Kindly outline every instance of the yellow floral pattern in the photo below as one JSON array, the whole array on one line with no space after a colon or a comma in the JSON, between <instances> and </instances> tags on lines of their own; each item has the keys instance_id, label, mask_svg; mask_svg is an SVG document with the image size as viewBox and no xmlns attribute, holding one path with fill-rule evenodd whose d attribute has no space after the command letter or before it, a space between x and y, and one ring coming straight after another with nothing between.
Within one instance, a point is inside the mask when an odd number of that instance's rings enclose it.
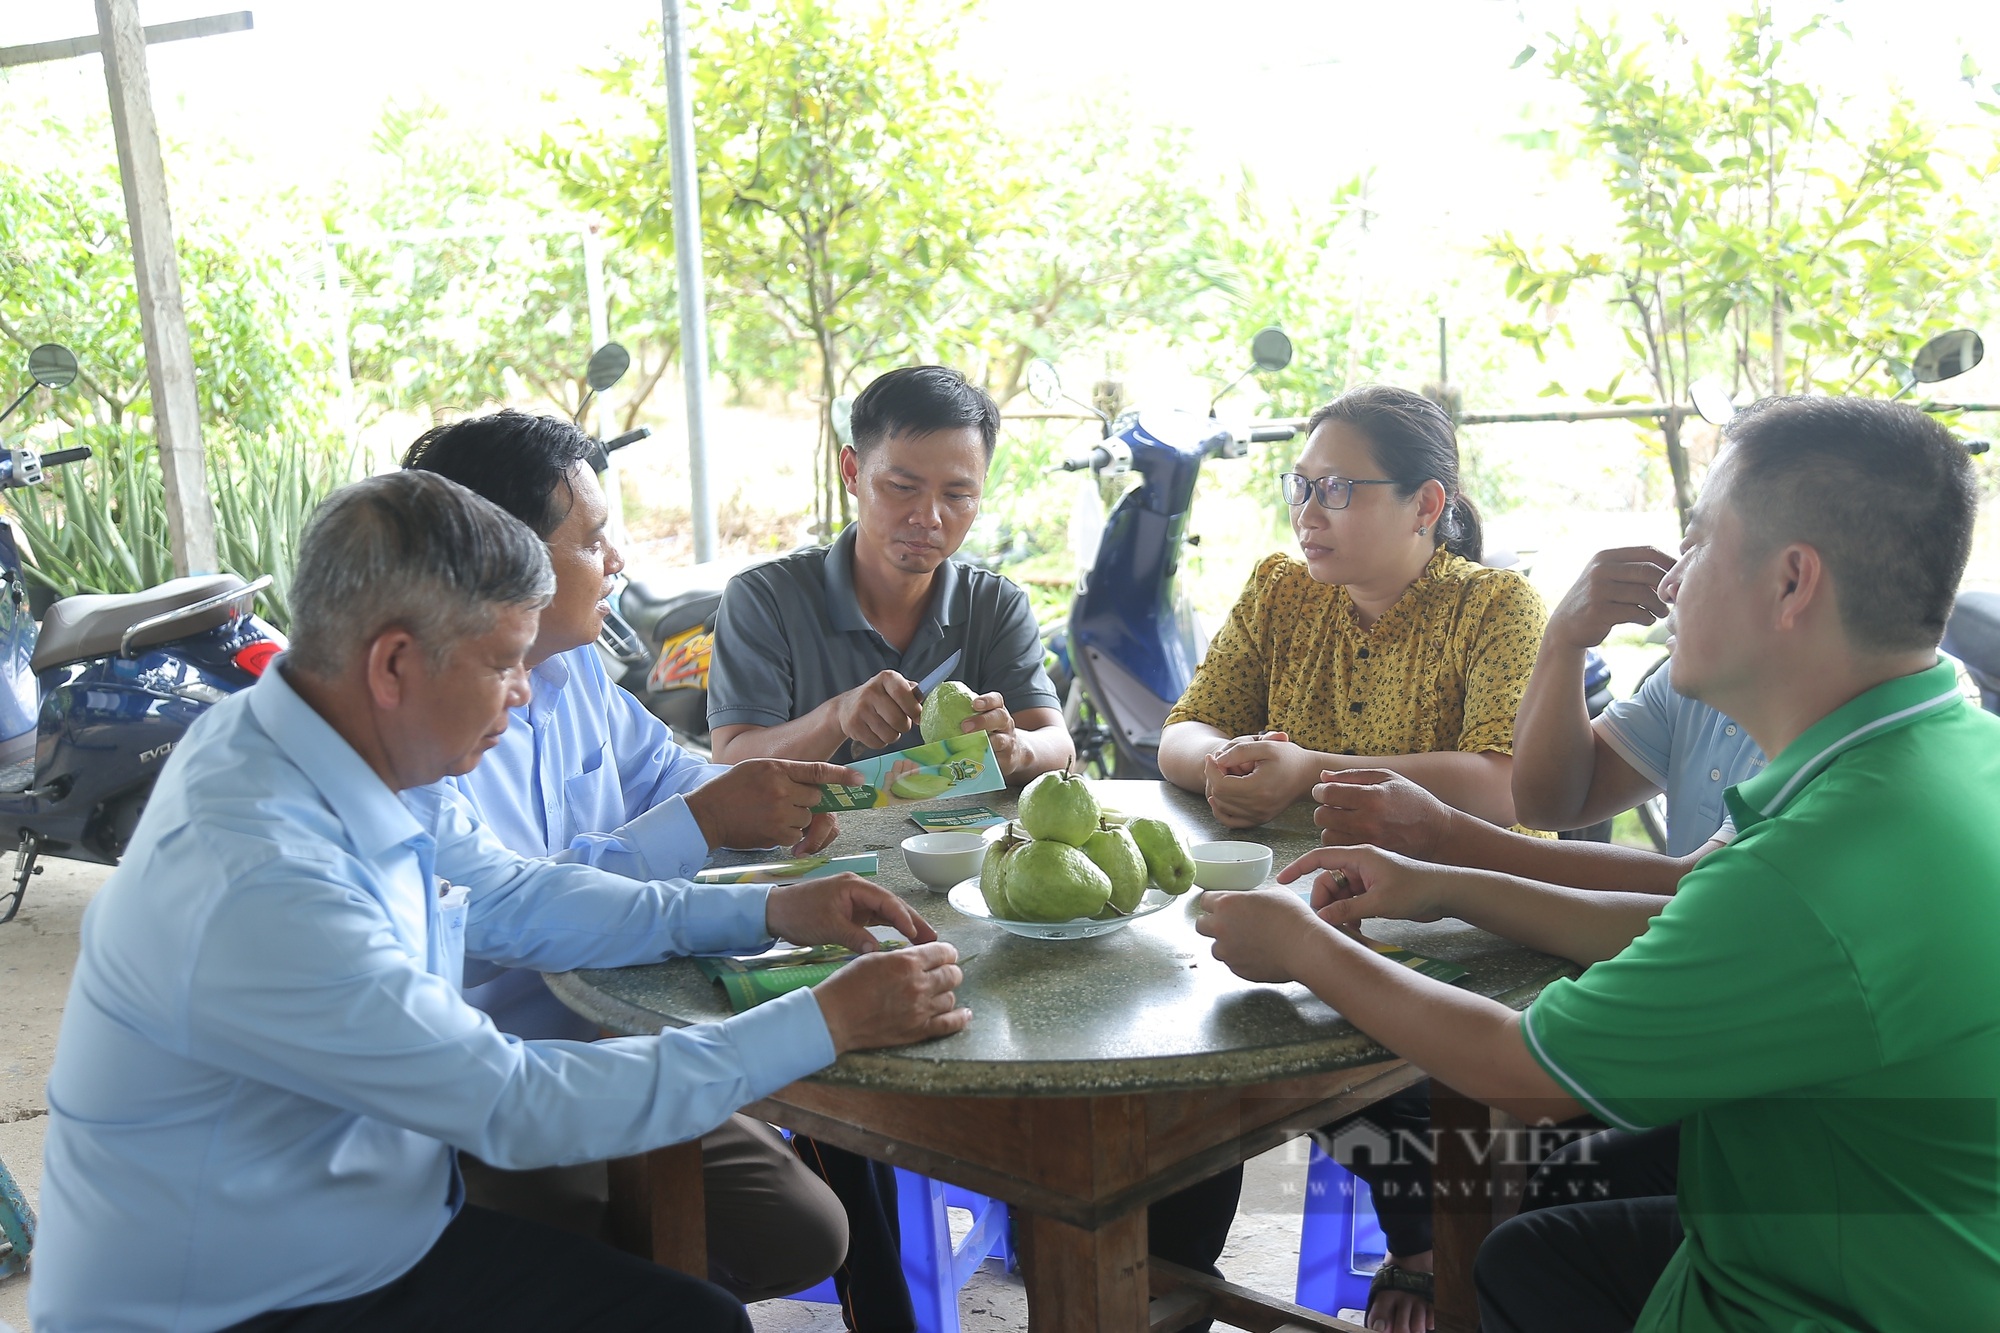
<instances>
[{"instance_id":1,"label":"yellow floral pattern","mask_svg":"<svg viewBox=\"0 0 2000 1333\"><path fill-rule=\"evenodd\" d=\"M1199 720L1233 737L1276 729L1308 749L1361 756L1387 756L1444 751L1511 753L1515 716L1542 637L1546 614L1540 597L1519 573L1485 568L1440 549L1414 584L1370 629L1362 630L1346 587L1315 582L1301 561L1279 552L1261 561L1167 723Z\"/></svg>"}]
</instances>

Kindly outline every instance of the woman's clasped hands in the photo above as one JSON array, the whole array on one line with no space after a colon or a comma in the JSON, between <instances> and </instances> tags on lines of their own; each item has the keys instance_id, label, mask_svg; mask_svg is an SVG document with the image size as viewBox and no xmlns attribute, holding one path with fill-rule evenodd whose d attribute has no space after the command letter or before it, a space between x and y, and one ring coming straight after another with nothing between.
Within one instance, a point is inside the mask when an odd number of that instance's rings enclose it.
<instances>
[{"instance_id":1,"label":"woman's clasped hands","mask_svg":"<svg viewBox=\"0 0 2000 1333\"><path fill-rule=\"evenodd\" d=\"M1228 739L1204 760L1204 794L1218 821L1231 828L1253 827L1268 822L1297 800L1318 780L1322 764L1314 753L1291 741L1285 732L1271 731Z\"/></svg>"}]
</instances>

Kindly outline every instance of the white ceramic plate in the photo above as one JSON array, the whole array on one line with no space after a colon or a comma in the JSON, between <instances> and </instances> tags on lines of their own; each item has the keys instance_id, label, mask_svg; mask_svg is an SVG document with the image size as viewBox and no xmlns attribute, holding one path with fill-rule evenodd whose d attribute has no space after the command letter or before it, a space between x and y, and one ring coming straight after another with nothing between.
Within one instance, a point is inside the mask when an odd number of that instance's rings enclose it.
<instances>
[{"instance_id":1,"label":"white ceramic plate","mask_svg":"<svg viewBox=\"0 0 2000 1333\"><path fill-rule=\"evenodd\" d=\"M948 900L953 908L967 916L991 921L1008 932L1029 938L1058 940L1090 938L1116 932L1139 918L1158 912L1175 903L1176 898L1155 887L1148 888L1134 912L1121 916L1106 907L1104 916L1053 923L1013 921L994 917L986 906L977 878L963 880L949 891Z\"/></svg>"}]
</instances>

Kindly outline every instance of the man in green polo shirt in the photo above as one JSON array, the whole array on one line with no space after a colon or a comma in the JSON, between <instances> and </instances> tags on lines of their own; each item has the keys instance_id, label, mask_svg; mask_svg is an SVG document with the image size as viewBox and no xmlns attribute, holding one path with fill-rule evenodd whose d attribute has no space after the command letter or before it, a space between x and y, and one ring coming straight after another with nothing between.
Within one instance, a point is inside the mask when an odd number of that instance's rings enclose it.
<instances>
[{"instance_id":1,"label":"man in green polo shirt","mask_svg":"<svg viewBox=\"0 0 2000 1333\"><path fill-rule=\"evenodd\" d=\"M1741 836L1688 873L1672 898L1565 890L1485 872L1423 865L1371 849L1319 849L1280 875L1289 883L1317 869L1312 911L1290 893L1205 894L1202 926L1223 962L1253 980L1299 980L1378 1040L1462 1091L1535 1122L1590 1111L1625 1129L1682 1123L1679 1198L1586 1202L1527 1212L1493 1233L1478 1261L1484 1330L1990 1329L2000 1317L2000 829L2000 720L1967 706L1936 650L1969 552L1977 494L1968 459L1949 433L1910 407L1858 399L1769 400L1737 418L1663 593L1679 607L1673 686L1743 723L1773 761L1727 794ZM1580 979L1553 983L1525 1015L1408 972L1336 930L1370 916L1461 919L1588 966Z\"/></svg>"}]
</instances>

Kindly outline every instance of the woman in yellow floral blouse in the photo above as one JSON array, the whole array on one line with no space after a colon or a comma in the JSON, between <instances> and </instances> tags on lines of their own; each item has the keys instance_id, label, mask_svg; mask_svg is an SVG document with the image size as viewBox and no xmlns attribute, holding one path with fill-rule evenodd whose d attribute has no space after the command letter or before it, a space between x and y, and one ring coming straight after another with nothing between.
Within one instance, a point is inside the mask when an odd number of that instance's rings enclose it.
<instances>
[{"instance_id":1,"label":"woman in yellow floral blouse","mask_svg":"<svg viewBox=\"0 0 2000 1333\"><path fill-rule=\"evenodd\" d=\"M1377 768L1399 771L1450 804L1502 826L1515 824L1510 775L1514 718L1540 642L1545 616L1540 598L1520 575L1477 565L1481 544L1478 514L1459 490L1458 452L1451 420L1435 403L1404 390L1373 385L1352 391L1313 415L1296 469L1282 481L1303 560L1280 552L1260 563L1163 730L1158 762L1169 781L1205 794L1220 821L1238 828L1262 823L1308 794L1326 769Z\"/></svg>"},{"instance_id":2,"label":"woman in yellow floral blouse","mask_svg":"<svg viewBox=\"0 0 2000 1333\"><path fill-rule=\"evenodd\" d=\"M1407 391L1374 385L1349 392L1313 415L1296 469L1282 481L1303 561L1279 552L1261 562L1164 728L1158 757L1163 775L1186 789L1204 792L1220 821L1238 828L1263 823L1309 793L1325 769L1394 769L1460 809L1505 826L1515 824L1511 787L1513 721L1543 633L1545 614L1539 597L1519 574L1482 568L1479 516L1459 490L1459 459L1452 422L1436 404ZM1349 1168L1369 1182L1389 1253L1370 1287L1366 1324L1389 1333L1422 1333L1434 1326L1430 1170L1420 1159ZM1422 1142L1429 1126L1429 1086L1424 1082L1361 1113L1388 1142L1405 1133Z\"/></svg>"}]
</instances>

